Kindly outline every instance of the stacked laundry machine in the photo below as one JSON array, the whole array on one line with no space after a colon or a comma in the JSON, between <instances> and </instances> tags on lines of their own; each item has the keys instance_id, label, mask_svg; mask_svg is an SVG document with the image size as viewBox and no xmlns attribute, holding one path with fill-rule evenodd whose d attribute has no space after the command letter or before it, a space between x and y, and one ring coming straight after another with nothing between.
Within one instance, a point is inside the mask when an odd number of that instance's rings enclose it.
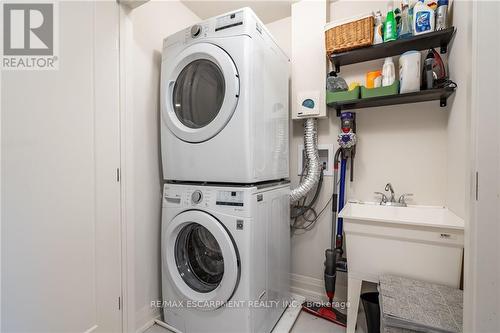
<instances>
[{"instance_id":1,"label":"stacked laundry machine","mask_svg":"<svg viewBox=\"0 0 500 333\"><path fill-rule=\"evenodd\" d=\"M288 102L289 60L278 46L263 24L248 7L201 22L166 38L163 44L161 79L161 145L164 183L162 214L162 292L165 322L181 332L270 332L288 304L290 247L289 215Z\"/></svg>"}]
</instances>

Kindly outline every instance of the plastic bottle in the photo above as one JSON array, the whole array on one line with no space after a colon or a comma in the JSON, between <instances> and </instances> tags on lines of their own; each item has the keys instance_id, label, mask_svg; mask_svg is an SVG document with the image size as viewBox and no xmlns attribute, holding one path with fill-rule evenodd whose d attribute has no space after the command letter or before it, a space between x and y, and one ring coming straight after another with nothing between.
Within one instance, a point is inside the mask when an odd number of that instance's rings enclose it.
<instances>
[{"instance_id":1,"label":"plastic bottle","mask_svg":"<svg viewBox=\"0 0 500 333\"><path fill-rule=\"evenodd\" d=\"M374 27L374 37L373 44L378 44L383 43L383 31L382 33L383 27L383 22L382 15L380 11L377 11L374 15L375 24Z\"/></svg>"},{"instance_id":2,"label":"plastic bottle","mask_svg":"<svg viewBox=\"0 0 500 333\"><path fill-rule=\"evenodd\" d=\"M419 1L417 0L409 0L408 17L408 18L410 25L410 31L412 34L413 36L413 12L415 4Z\"/></svg>"},{"instance_id":3,"label":"plastic bottle","mask_svg":"<svg viewBox=\"0 0 500 333\"><path fill-rule=\"evenodd\" d=\"M448 28L447 19L448 4L448 0L439 0L438 3L438 7L436 13L436 30L443 30Z\"/></svg>"},{"instance_id":4,"label":"plastic bottle","mask_svg":"<svg viewBox=\"0 0 500 333\"><path fill-rule=\"evenodd\" d=\"M409 5L408 0L403 0L402 3L402 10L401 17L400 28L398 32L398 38L407 38L412 36L411 23L409 15Z\"/></svg>"},{"instance_id":5,"label":"plastic bottle","mask_svg":"<svg viewBox=\"0 0 500 333\"><path fill-rule=\"evenodd\" d=\"M346 91L348 90L348 86L346 82L342 77L338 76L337 77L337 72L331 71L327 77L326 82L326 87L327 91L334 92L342 91Z\"/></svg>"},{"instance_id":6,"label":"plastic bottle","mask_svg":"<svg viewBox=\"0 0 500 333\"><path fill-rule=\"evenodd\" d=\"M384 42L393 41L397 39L397 26L392 6L389 6L387 15L384 27Z\"/></svg>"},{"instance_id":7,"label":"plastic bottle","mask_svg":"<svg viewBox=\"0 0 500 333\"><path fill-rule=\"evenodd\" d=\"M435 25L435 12L430 8L424 4L423 0L421 0L415 4L413 11L413 23L412 21L413 33L414 35L418 35L434 31Z\"/></svg>"},{"instance_id":8,"label":"plastic bottle","mask_svg":"<svg viewBox=\"0 0 500 333\"><path fill-rule=\"evenodd\" d=\"M387 57L385 59L382 71L382 86L384 87L392 85L395 81L395 66L393 62L392 57Z\"/></svg>"}]
</instances>

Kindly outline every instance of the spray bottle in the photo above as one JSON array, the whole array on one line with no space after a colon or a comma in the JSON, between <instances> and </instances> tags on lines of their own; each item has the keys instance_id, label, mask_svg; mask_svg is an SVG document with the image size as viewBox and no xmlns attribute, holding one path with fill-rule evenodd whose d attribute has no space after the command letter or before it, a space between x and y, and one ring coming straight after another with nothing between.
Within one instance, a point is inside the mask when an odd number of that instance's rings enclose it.
<instances>
[{"instance_id":1,"label":"spray bottle","mask_svg":"<svg viewBox=\"0 0 500 333\"><path fill-rule=\"evenodd\" d=\"M407 38L412 36L411 23L410 17L409 14L409 4L408 0L403 0L402 3L402 8L401 19L400 28L398 32L399 39L400 38Z\"/></svg>"},{"instance_id":2,"label":"spray bottle","mask_svg":"<svg viewBox=\"0 0 500 333\"><path fill-rule=\"evenodd\" d=\"M373 45L383 43L383 22L382 15L380 11L377 11L374 15L375 24L374 25L374 36Z\"/></svg>"},{"instance_id":3,"label":"spray bottle","mask_svg":"<svg viewBox=\"0 0 500 333\"><path fill-rule=\"evenodd\" d=\"M397 39L397 26L393 9L394 8L390 5L389 5L385 23L384 28L384 42L386 42L393 41Z\"/></svg>"}]
</instances>

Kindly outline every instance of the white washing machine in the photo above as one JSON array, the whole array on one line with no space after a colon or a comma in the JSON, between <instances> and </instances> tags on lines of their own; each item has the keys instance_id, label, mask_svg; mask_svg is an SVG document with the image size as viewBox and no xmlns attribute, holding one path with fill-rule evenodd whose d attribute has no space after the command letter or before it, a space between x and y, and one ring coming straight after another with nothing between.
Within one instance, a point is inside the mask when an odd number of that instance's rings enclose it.
<instances>
[{"instance_id":1,"label":"white washing machine","mask_svg":"<svg viewBox=\"0 0 500 333\"><path fill-rule=\"evenodd\" d=\"M288 178L289 172L288 147L288 96L289 60L277 45L263 24L248 7L206 21L181 31L165 39L163 45L161 76L161 139L163 171L165 180L237 183L251 183Z\"/></svg>"},{"instance_id":2,"label":"white washing machine","mask_svg":"<svg viewBox=\"0 0 500 333\"><path fill-rule=\"evenodd\" d=\"M162 292L165 322L185 333L202 332L270 332L279 319L290 300L289 285L290 241L289 216L289 182L242 187L164 184L162 226Z\"/></svg>"}]
</instances>

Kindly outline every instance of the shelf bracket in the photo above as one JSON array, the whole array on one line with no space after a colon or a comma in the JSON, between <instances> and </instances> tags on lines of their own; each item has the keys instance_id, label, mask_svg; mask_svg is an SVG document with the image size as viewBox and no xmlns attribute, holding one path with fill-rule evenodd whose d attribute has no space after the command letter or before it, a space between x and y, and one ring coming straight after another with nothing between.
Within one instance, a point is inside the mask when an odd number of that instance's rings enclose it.
<instances>
[{"instance_id":1,"label":"shelf bracket","mask_svg":"<svg viewBox=\"0 0 500 333\"><path fill-rule=\"evenodd\" d=\"M336 107L336 116L339 117L341 116L341 107Z\"/></svg>"},{"instance_id":2,"label":"shelf bracket","mask_svg":"<svg viewBox=\"0 0 500 333\"><path fill-rule=\"evenodd\" d=\"M335 63L335 71L336 73L340 73L340 65L337 63Z\"/></svg>"},{"instance_id":3,"label":"shelf bracket","mask_svg":"<svg viewBox=\"0 0 500 333\"><path fill-rule=\"evenodd\" d=\"M447 52L447 44L444 44L440 46L440 53L442 54L446 54Z\"/></svg>"},{"instance_id":4,"label":"shelf bracket","mask_svg":"<svg viewBox=\"0 0 500 333\"><path fill-rule=\"evenodd\" d=\"M440 107L446 107L447 105L447 98L445 97L441 97L440 100Z\"/></svg>"}]
</instances>

